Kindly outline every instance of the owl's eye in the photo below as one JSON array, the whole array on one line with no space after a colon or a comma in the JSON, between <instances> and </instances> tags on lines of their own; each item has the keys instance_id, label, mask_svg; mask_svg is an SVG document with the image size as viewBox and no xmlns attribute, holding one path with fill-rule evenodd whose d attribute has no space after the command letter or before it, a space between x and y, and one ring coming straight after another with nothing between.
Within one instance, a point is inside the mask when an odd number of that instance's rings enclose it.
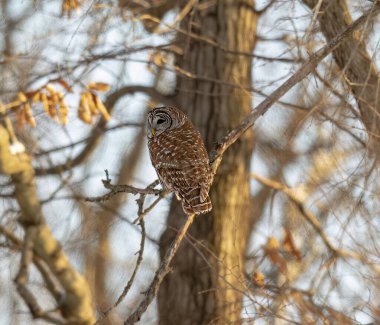
<instances>
[{"instance_id":1,"label":"owl's eye","mask_svg":"<svg viewBox=\"0 0 380 325\"><path fill-rule=\"evenodd\" d=\"M161 118L157 120L157 124L161 124L165 122L165 119L161 119Z\"/></svg>"}]
</instances>

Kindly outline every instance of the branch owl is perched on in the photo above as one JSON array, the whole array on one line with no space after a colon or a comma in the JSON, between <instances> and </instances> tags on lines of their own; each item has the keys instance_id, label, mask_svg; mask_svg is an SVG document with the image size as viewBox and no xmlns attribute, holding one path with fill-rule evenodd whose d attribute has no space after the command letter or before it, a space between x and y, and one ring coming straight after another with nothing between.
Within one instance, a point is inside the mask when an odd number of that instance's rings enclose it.
<instances>
[{"instance_id":1,"label":"branch owl is perched on","mask_svg":"<svg viewBox=\"0 0 380 325\"><path fill-rule=\"evenodd\" d=\"M212 180L212 174L206 149L200 134L186 115L178 109L173 107L158 107L149 112L147 119L148 143L149 150L152 163L158 175L160 181L164 189L174 191L178 199L182 201L182 207L186 214L201 214L209 212L212 208L211 200L208 194Z\"/></svg>"}]
</instances>

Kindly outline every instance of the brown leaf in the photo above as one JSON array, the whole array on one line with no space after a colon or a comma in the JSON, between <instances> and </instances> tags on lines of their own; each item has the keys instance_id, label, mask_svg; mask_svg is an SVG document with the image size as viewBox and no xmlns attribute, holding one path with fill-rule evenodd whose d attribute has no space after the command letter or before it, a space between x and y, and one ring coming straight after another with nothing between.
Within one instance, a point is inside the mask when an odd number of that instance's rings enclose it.
<instances>
[{"instance_id":1,"label":"brown leaf","mask_svg":"<svg viewBox=\"0 0 380 325\"><path fill-rule=\"evenodd\" d=\"M108 121L110 118L110 116L106 108L98 96L97 95L95 99L96 105L96 106L102 115L104 119Z\"/></svg>"},{"instance_id":2,"label":"brown leaf","mask_svg":"<svg viewBox=\"0 0 380 325\"><path fill-rule=\"evenodd\" d=\"M23 92L19 92L18 94L18 98L21 103L23 103L27 102L27 98L25 94Z\"/></svg>"},{"instance_id":3,"label":"brown leaf","mask_svg":"<svg viewBox=\"0 0 380 325\"><path fill-rule=\"evenodd\" d=\"M87 98L86 93L81 93L81 97L79 105L78 113L78 117L83 121L88 124L92 124L92 118L90 109Z\"/></svg>"},{"instance_id":4,"label":"brown leaf","mask_svg":"<svg viewBox=\"0 0 380 325\"><path fill-rule=\"evenodd\" d=\"M32 102L38 102L42 101L42 94L38 91L36 91L31 97Z\"/></svg>"},{"instance_id":5,"label":"brown leaf","mask_svg":"<svg viewBox=\"0 0 380 325\"><path fill-rule=\"evenodd\" d=\"M54 88L49 84L49 83L45 85L46 90L47 89L51 96L54 96L52 95L56 94L56 92Z\"/></svg>"},{"instance_id":6,"label":"brown leaf","mask_svg":"<svg viewBox=\"0 0 380 325\"><path fill-rule=\"evenodd\" d=\"M67 116L68 112L68 108L65 102L61 100L59 108L60 116L60 122L62 125L66 125L68 121Z\"/></svg>"},{"instance_id":7,"label":"brown leaf","mask_svg":"<svg viewBox=\"0 0 380 325\"><path fill-rule=\"evenodd\" d=\"M255 271L252 276L252 279L255 285L259 287L263 287L265 284L265 277L263 273Z\"/></svg>"},{"instance_id":8,"label":"brown leaf","mask_svg":"<svg viewBox=\"0 0 380 325\"><path fill-rule=\"evenodd\" d=\"M285 272L286 268L286 262L284 258L280 256L279 251L280 246L279 242L276 238L272 237L269 237L266 244L263 246L264 254L271 260L272 264L277 265L282 273Z\"/></svg>"},{"instance_id":9,"label":"brown leaf","mask_svg":"<svg viewBox=\"0 0 380 325\"><path fill-rule=\"evenodd\" d=\"M35 120L33 116L31 107L29 103L26 103L24 106L24 115L27 123L33 127L37 126Z\"/></svg>"},{"instance_id":10,"label":"brown leaf","mask_svg":"<svg viewBox=\"0 0 380 325\"><path fill-rule=\"evenodd\" d=\"M96 95L95 95L91 93L87 93L85 94L88 101L88 102L92 116L95 116L99 114L99 111L96 104Z\"/></svg>"},{"instance_id":11,"label":"brown leaf","mask_svg":"<svg viewBox=\"0 0 380 325\"><path fill-rule=\"evenodd\" d=\"M289 252L291 254L297 258L297 260L301 260L302 258L300 251L296 248L292 235L289 229L286 228L284 229L285 233L285 237L283 243L283 248Z\"/></svg>"},{"instance_id":12,"label":"brown leaf","mask_svg":"<svg viewBox=\"0 0 380 325\"><path fill-rule=\"evenodd\" d=\"M49 105L48 98L46 94L47 93L41 93L41 99L45 113L49 115Z\"/></svg>"},{"instance_id":13,"label":"brown leaf","mask_svg":"<svg viewBox=\"0 0 380 325\"><path fill-rule=\"evenodd\" d=\"M93 90L95 91L104 92L110 90L110 86L106 83L98 82L91 82L85 87L89 90Z\"/></svg>"}]
</instances>

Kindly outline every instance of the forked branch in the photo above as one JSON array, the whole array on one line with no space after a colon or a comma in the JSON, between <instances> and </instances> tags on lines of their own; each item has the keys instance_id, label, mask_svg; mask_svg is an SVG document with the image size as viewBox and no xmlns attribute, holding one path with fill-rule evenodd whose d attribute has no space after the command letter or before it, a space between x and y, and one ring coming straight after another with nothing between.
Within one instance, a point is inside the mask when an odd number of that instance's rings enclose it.
<instances>
[{"instance_id":1,"label":"forked branch","mask_svg":"<svg viewBox=\"0 0 380 325\"><path fill-rule=\"evenodd\" d=\"M380 13L380 6L377 2L373 7L350 25L340 34L333 39L326 45L310 56L309 60L305 64L270 95L257 106L248 116L243 119L241 123L226 135L219 143L210 155L210 160L212 167L215 172L225 151L245 132L262 116L267 112L270 107L293 87L311 73L322 60L333 51L346 39L367 22Z\"/></svg>"}]
</instances>

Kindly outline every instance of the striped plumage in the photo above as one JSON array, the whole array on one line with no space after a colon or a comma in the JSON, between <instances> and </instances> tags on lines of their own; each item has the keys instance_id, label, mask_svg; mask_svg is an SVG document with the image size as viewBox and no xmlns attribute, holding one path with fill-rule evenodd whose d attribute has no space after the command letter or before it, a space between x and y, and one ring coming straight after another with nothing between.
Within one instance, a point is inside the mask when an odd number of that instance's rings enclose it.
<instances>
[{"instance_id":1,"label":"striped plumage","mask_svg":"<svg viewBox=\"0 0 380 325\"><path fill-rule=\"evenodd\" d=\"M206 149L199 133L185 114L177 108L171 107L158 107L149 112L147 126L148 130L148 145L152 163L159 177L162 186L167 190L174 191L178 199L182 201L183 210L188 214L199 214L208 212L213 208L208 194L212 179L212 174Z\"/></svg>"}]
</instances>

